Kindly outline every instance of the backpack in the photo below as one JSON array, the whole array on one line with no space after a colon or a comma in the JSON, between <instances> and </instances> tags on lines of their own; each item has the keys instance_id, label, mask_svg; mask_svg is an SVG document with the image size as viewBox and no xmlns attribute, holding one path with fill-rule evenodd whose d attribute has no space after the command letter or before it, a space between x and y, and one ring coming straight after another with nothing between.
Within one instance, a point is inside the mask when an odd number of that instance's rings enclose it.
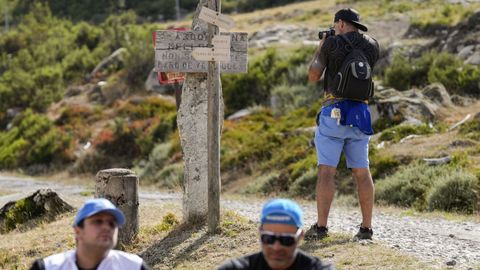
<instances>
[{"instance_id":1,"label":"backpack","mask_svg":"<svg viewBox=\"0 0 480 270\"><path fill-rule=\"evenodd\" d=\"M349 45L352 49L346 56L337 74L335 75L331 89L330 89L335 97L337 97L355 100L367 100L374 95L374 87L372 77L372 69L363 51L355 48L349 39L343 35L340 35Z\"/></svg>"}]
</instances>

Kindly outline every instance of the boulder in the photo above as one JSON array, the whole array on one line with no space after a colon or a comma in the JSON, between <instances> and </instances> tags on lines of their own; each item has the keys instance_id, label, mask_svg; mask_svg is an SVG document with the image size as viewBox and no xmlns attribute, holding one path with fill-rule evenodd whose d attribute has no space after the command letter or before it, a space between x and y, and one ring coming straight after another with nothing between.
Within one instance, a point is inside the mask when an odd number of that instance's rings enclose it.
<instances>
[{"instance_id":1,"label":"boulder","mask_svg":"<svg viewBox=\"0 0 480 270\"><path fill-rule=\"evenodd\" d=\"M399 91L391 88L379 91L377 91L373 99L376 106L376 110L381 118L385 118L391 121L406 121L410 123L420 123L426 121L434 121L436 117L436 111L441 107L452 106L452 102L448 93L443 85L439 84L432 84L420 90L418 89L414 89L406 91Z\"/></svg>"},{"instance_id":2,"label":"boulder","mask_svg":"<svg viewBox=\"0 0 480 270\"><path fill-rule=\"evenodd\" d=\"M14 229L19 225L34 225L34 220L52 220L59 214L72 211L74 208L60 198L57 193L49 189L39 189L31 195L19 200L6 203L0 210L0 233L5 233Z\"/></svg>"}]
</instances>

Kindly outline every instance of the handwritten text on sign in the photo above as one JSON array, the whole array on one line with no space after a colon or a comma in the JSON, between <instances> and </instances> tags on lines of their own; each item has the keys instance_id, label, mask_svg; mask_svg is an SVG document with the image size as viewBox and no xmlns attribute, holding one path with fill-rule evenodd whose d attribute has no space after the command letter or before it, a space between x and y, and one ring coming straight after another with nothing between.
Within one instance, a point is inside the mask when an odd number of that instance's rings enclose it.
<instances>
[{"instance_id":1,"label":"handwritten text on sign","mask_svg":"<svg viewBox=\"0 0 480 270\"><path fill-rule=\"evenodd\" d=\"M155 71L160 72L168 71L181 72L208 72L208 61L201 61L195 60L192 56L193 48L208 48L208 36L207 32L197 31L186 31L180 32L179 31L156 31L155 52ZM247 33L233 32L235 33L220 33L221 36L230 36L230 61L226 62L220 62L220 70L224 73L247 73L247 58L248 38Z\"/></svg>"},{"instance_id":2,"label":"handwritten text on sign","mask_svg":"<svg viewBox=\"0 0 480 270\"><path fill-rule=\"evenodd\" d=\"M228 16L215 11L204 6L201 9L199 16L200 19L217 26L221 28L227 29L227 30L232 28L236 25L235 24L234 20Z\"/></svg>"}]
</instances>

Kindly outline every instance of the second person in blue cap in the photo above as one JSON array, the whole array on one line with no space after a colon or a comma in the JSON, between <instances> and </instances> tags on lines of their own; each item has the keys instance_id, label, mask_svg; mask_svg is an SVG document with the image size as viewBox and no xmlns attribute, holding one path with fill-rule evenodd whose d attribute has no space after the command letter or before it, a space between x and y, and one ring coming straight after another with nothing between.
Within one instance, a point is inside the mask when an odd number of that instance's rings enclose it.
<instances>
[{"instance_id":1,"label":"second person in blue cap","mask_svg":"<svg viewBox=\"0 0 480 270\"><path fill-rule=\"evenodd\" d=\"M266 203L263 207L261 214L259 232L261 251L239 258L229 260L222 265L218 270L318 270L331 270L335 268L332 265L323 263L317 258L307 254L298 248L304 234L303 227L303 212L298 204L288 199L273 199Z\"/></svg>"}]
</instances>

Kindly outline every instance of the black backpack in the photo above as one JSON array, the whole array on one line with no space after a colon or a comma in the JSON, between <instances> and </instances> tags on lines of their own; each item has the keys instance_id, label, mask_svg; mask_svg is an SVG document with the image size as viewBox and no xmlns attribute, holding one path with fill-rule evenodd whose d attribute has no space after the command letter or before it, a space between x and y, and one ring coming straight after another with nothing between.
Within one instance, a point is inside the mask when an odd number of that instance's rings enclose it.
<instances>
[{"instance_id":1,"label":"black backpack","mask_svg":"<svg viewBox=\"0 0 480 270\"><path fill-rule=\"evenodd\" d=\"M343 35L339 35L350 45L351 51L346 56L337 74L335 75L332 86L330 89L335 97L357 100L367 100L374 95L374 87L372 77L372 69L363 51L355 48L349 39Z\"/></svg>"}]
</instances>

